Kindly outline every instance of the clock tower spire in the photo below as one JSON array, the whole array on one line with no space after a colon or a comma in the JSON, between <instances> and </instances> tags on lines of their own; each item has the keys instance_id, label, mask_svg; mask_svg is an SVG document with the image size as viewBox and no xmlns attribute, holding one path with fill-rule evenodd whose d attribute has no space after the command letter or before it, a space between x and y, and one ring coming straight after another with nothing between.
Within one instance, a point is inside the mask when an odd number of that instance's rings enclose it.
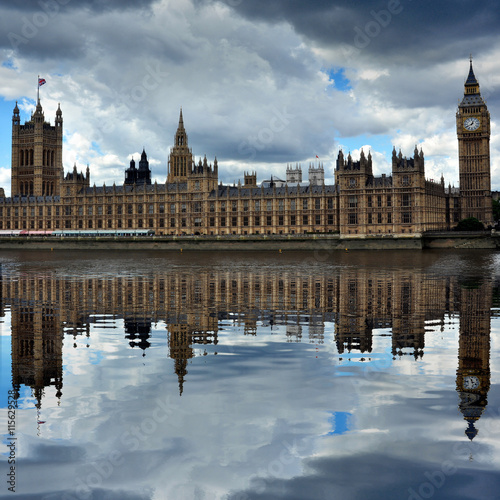
<instances>
[{"instance_id":1,"label":"clock tower spire","mask_svg":"<svg viewBox=\"0 0 500 500\"><path fill-rule=\"evenodd\" d=\"M481 96L479 84L474 73L471 56L469 73L464 86L464 96L458 107L456 118L459 153L459 169L461 212L461 219L475 217L487 226L493 224L491 193L490 144L490 115L485 102Z\"/></svg>"}]
</instances>

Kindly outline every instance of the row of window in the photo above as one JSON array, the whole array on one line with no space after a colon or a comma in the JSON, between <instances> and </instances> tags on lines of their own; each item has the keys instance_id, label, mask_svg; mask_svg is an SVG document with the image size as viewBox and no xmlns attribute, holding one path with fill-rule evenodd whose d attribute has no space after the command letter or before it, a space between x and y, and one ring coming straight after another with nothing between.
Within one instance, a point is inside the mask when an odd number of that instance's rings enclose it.
<instances>
[{"instance_id":1,"label":"row of window","mask_svg":"<svg viewBox=\"0 0 500 500\"><path fill-rule=\"evenodd\" d=\"M247 227L251 225L260 226L260 225L273 226L273 216L267 216L263 217L259 216L250 217L246 216L242 217L240 222L238 217L234 216L232 217L210 217L207 224L211 227L216 227L216 218L220 228L229 226L236 227L242 226ZM58 229L62 227L69 229L73 228L71 220L66 220L62 222L56 219L52 228L52 221L48 220L44 221L40 220L36 222L33 220L20 222L16 220L12 225L10 220L4 221L0 220L0 229ZM304 214L301 218L292 214L290 217L278 216L276 222L277 226L285 226L285 222L291 226L312 224L319 225L323 224L321 215L309 216ZM79 219L76 224L78 229L113 228L113 220L109 219L105 220L99 219L94 224L93 220L85 220ZM188 227L190 220L184 217L182 218L170 218L169 223L170 227ZM136 227L141 228L147 227L154 228L156 220L152 218L146 219L138 218ZM115 220L117 229L126 227L129 228L134 228L134 219L129 218L124 220L120 219ZM202 217L195 217L191 220L193 227L201 227L204 225ZM326 219L328 225L333 226L335 222L333 214L329 214ZM160 228L165 227L165 218L160 218L157 222Z\"/></svg>"},{"instance_id":2,"label":"row of window","mask_svg":"<svg viewBox=\"0 0 500 500\"><path fill-rule=\"evenodd\" d=\"M379 207L379 208L384 206L389 207L393 207L392 200L392 195L387 195L385 201L385 206L383 203L383 195L372 196L370 194L367 198L367 207L370 208L375 207ZM411 193L403 193L401 196L401 206L406 207L411 207ZM348 201L348 208L357 208L359 203L358 196L349 196Z\"/></svg>"},{"instance_id":3,"label":"row of window","mask_svg":"<svg viewBox=\"0 0 500 500\"><path fill-rule=\"evenodd\" d=\"M273 216L253 216L255 217L243 216L240 223L238 217L232 216L234 217L219 217L219 227L225 227L230 224L233 227L237 227L241 224L243 227L247 227L251 225L253 220L253 225L258 226L262 225L271 226L273 225ZM305 225L313 224L318 225L322 225L322 215L317 215L313 216L305 215L301 217L290 214L289 218L284 216L277 216L277 226L283 226L286 224L293 226L300 224ZM326 218L326 224L331 226L334 225L334 218L333 214L328 214ZM216 223L216 217L209 217L209 227L215 227ZM175 224L175 219L171 219L171 224Z\"/></svg>"},{"instance_id":4,"label":"row of window","mask_svg":"<svg viewBox=\"0 0 500 500\"><path fill-rule=\"evenodd\" d=\"M380 213L370 214L372 213L367 214L367 224L382 224L384 223L391 224L393 223L392 213L387 213L385 219L383 213L379 212ZM358 213L352 212L348 214L348 225L355 225L359 224L359 220ZM401 215L401 223L406 224L412 224L412 212L403 212Z\"/></svg>"}]
</instances>

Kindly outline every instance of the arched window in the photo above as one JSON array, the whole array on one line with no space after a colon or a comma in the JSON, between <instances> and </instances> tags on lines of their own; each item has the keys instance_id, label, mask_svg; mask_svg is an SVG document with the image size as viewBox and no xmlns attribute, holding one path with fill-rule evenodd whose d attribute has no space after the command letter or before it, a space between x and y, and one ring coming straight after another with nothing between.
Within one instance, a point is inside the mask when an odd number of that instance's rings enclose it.
<instances>
[{"instance_id":1,"label":"arched window","mask_svg":"<svg viewBox=\"0 0 500 500\"><path fill-rule=\"evenodd\" d=\"M24 150L20 150L20 165L23 166L24 166Z\"/></svg>"},{"instance_id":2,"label":"arched window","mask_svg":"<svg viewBox=\"0 0 500 500\"><path fill-rule=\"evenodd\" d=\"M28 164L33 165L34 163L34 152L32 148L30 151L30 163Z\"/></svg>"},{"instance_id":3,"label":"arched window","mask_svg":"<svg viewBox=\"0 0 500 500\"><path fill-rule=\"evenodd\" d=\"M53 168L54 164L54 160L55 154L53 150L51 153L51 165Z\"/></svg>"}]
</instances>

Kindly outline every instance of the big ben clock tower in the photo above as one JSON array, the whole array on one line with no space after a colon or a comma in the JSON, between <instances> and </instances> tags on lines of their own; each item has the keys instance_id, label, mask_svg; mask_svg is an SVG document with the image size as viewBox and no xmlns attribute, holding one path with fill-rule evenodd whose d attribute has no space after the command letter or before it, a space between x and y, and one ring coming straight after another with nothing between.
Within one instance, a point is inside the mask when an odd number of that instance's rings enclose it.
<instances>
[{"instance_id":1,"label":"big ben clock tower","mask_svg":"<svg viewBox=\"0 0 500 500\"><path fill-rule=\"evenodd\" d=\"M487 226L493 223L491 193L490 150L490 114L480 92L479 84L474 74L471 57L469 74L465 84L464 96L458 107L456 117L459 152L459 176L461 207L461 219L475 217Z\"/></svg>"}]
</instances>

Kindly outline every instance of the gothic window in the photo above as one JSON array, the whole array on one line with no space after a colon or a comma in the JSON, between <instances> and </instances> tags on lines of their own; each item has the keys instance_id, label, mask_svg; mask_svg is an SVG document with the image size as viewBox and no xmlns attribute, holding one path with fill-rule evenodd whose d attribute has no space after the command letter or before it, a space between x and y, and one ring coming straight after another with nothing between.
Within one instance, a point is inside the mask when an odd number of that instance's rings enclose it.
<instances>
[{"instance_id":1,"label":"gothic window","mask_svg":"<svg viewBox=\"0 0 500 500\"><path fill-rule=\"evenodd\" d=\"M256 200L255 203L255 211L260 211L260 200Z\"/></svg>"},{"instance_id":2,"label":"gothic window","mask_svg":"<svg viewBox=\"0 0 500 500\"><path fill-rule=\"evenodd\" d=\"M406 207L410 207L411 205L411 194L407 193L404 193L402 196L402 206Z\"/></svg>"},{"instance_id":3,"label":"gothic window","mask_svg":"<svg viewBox=\"0 0 500 500\"><path fill-rule=\"evenodd\" d=\"M405 175L404 177L403 175L402 181L402 185L404 186L408 186L410 184L410 180L409 176Z\"/></svg>"},{"instance_id":4,"label":"gothic window","mask_svg":"<svg viewBox=\"0 0 500 500\"><path fill-rule=\"evenodd\" d=\"M294 211L296 210L296 200L294 199L293 198L290 202L290 208L293 212Z\"/></svg>"},{"instance_id":5,"label":"gothic window","mask_svg":"<svg viewBox=\"0 0 500 500\"><path fill-rule=\"evenodd\" d=\"M267 208L266 206L267 211L272 211L272 202L271 200L267 200Z\"/></svg>"},{"instance_id":6,"label":"gothic window","mask_svg":"<svg viewBox=\"0 0 500 500\"><path fill-rule=\"evenodd\" d=\"M357 213L349 213L348 216L348 224L353 225L357 224L358 222L358 220Z\"/></svg>"},{"instance_id":7,"label":"gothic window","mask_svg":"<svg viewBox=\"0 0 500 500\"><path fill-rule=\"evenodd\" d=\"M358 201L356 196L350 196L348 202L349 209L350 208L357 208L358 204Z\"/></svg>"},{"instance_id":8,"label":"gothic window","mask_svg":"<svg viewBox=\"0 0 500 500\"><path fill-rule=\"evenodd\" d=\"M392 206L392 197L393 196L389 195L387 197L387 206L390 207Z\"/></svg>"},{"instance_id":9,"label":"gothic window","mask_svg":"<svg viewBox=\"0 0 500 500\"><path fill-rule=\"evenodd\" d=\"M402 223L406 224L410 224L412 221L411 213L409 212L403 212L402 215Z\"/></svg>"},{"instance_id":10,"label":"gothic window","mask_svg":"<svg viewBox=\"0 0 500 500\"><path fill-rule=\"evenodd\" d=\"M318 210L319 210L321 205L321 201L318 197L316 200L315 198L315 209Z\"/></svg>"},{"instance_id":11,"label":"gothic window","mask_svg":"<svg viewBox=\"0 0 500 500\"><path fill-rule=\"evenodd\" d=\"M308 201L309 200L305 199L303 201L303 210L307 210L308 208Z\"/></svg>"},{"instance_id":12,"label":"gothic window","mask_svg":"<svg viewBox=\"0 0 500 500\"><path fill-rule=\"evenodd\" d=\"M308 215L303 215L303 225L308 225L309 221L308 223Z\"/></svg>"},{"instance_id":13,"label":"gothic window","mask_svg":"<svg viewBox=\"0 0 500 500\"><path fill-rule=\"evenodd\" d=\"M382 207L382 196L378 195L377 198L377 207Z\"/></svg>"}]
</instances>

